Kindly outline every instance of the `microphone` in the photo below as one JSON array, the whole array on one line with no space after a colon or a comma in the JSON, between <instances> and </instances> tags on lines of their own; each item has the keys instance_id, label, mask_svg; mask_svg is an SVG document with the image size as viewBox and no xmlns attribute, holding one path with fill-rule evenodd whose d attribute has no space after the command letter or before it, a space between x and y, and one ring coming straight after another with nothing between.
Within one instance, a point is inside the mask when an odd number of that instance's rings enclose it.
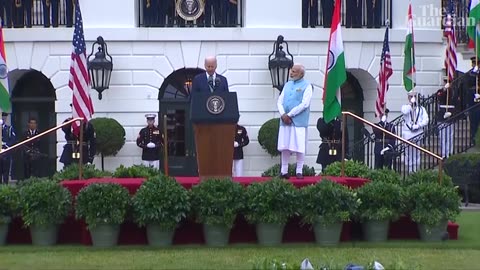
<instances>
[{"instance_id":1,"label":"microphone","mask_svg":"<svg viewBox=\"0 0 480 270\"><path fill-rule=\"evenodd\" d=\"M215 80L215 89L217 89L220 83L220 79L217 77Z\"/></svg>"}]
</instances>

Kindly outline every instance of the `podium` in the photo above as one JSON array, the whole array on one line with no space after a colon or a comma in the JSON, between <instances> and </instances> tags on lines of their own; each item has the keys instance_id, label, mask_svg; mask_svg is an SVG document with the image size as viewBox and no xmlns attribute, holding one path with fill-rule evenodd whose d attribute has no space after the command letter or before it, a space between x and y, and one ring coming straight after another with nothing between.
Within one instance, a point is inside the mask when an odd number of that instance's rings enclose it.
<instances>
[{"instance_id":1,"label":"podium","mask_svg":"<svg viewBox=\"0 0 480 270\"><path fill-rule=\"evenodd\" d=\"M198 169L201 180L212 177L222 178L227 177L232 177L232 172L234 143L236 127L239 119L239 114L237 96L236 92L215 92L213 93L192 93L190 116L194 130Z\"/></svg>"}]
</instances>

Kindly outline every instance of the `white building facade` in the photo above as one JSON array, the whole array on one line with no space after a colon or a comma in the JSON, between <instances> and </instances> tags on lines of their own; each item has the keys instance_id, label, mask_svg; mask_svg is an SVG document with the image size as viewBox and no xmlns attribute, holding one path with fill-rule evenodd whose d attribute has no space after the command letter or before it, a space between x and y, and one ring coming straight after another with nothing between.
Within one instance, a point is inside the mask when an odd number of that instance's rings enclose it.
<instances>
[{"instance_id":1,"label":"white building facade","mask_svg":"<svg viewBox=\"0 0 480 270\"><path fill-rule=\"evenodd\" d=\"M306 79L314 84L315 89L312 101L306 164L319 170L319 165L315 163L320 143L316 122L322 114L322 93L329 34L329 28L301 28L301 1L248 0L244 0L243 13L243 27L233 28L146 28L138 26L138 4L131 0L82 0L81 4L88 54L92 44L100 34L108 44L108 51L113 58L113 71L109 90L103 91L103 99L99 101L96 90L91 90L95 111L94 117L107 117L114 118L123 125L126 131L126 144L116 156L105 158L105 169L112 170L122 164L127 166L141 163L141 151L135 143L139 130L146 124L144 114L149 113L159 113L161 119L162 103L159 99L159 92L167 78L176 71L186 68L203 68L204 56L216 55L218 60L217 72L227 77L231 91L237 92L241 117L239 123L247 128L251 143L244 149L245 156L244 163L245 176L258 176L269 167L278 162L279 158L270 158L257 142L257 135L261 125L268 120L279 116L275 106L279 91L273 88L268 68L268 55L272 53L272 46L278 35L283 35L296 62L306 66ZM5 29L4 34L8 66L11 74L11 91L23 71L32 69L41 72L51 83L55 91L54 116L58 125L71 115L69 104L73 99L68 84L73 28L32 28L28 29ZM445 49L441 26L437 22L441 15L441 0L414 0L416 69L417 91L423 94L434 93L443 83L443 65ZM343 34L347 69L361 87L363 98L355 101L367 120L376 121L374 117L378 71L385 29L344 29ZM398 115L401 105L407 100L402 81L403 57L408 1L393 0L390 37L390 46L394 73L390 80L390 89L387 96L388 107L394 116ZM60 157L65 141L60 129L56 139L56 155ZM459 56L459 70L468 71L468 62ZM96 157L95 163L99 167L100 159ZM62 169L62 164L57 162L57 169Z\"/></svg>"}]
</instances>

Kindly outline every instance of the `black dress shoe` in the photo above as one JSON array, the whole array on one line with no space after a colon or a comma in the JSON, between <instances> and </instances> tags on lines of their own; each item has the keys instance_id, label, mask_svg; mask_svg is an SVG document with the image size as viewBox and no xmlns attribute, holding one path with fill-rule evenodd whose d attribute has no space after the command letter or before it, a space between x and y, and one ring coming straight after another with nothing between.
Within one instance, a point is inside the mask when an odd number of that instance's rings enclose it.
<instances>
[{"instance_id":1,"label":"black dress shoe","mask_svg":"<svg viewBox=\"0 0 480 270\"><path fill-rule=\"evenodd\" d=\"M296 175L297 180L298 179L304 179L304 176L302 174L298 173Z\"/></svg>"},{"instance_id":2,"label":"black dress shoe","mask_svg":"<svg viewBox=\"0 0 480 270\"><path fill-rule=\"evenodd\" d=\"M285 179L289 179L289 174L288 173L286 174L282 174L281 173L280 178Z\"/></svg>"}]
</instances>

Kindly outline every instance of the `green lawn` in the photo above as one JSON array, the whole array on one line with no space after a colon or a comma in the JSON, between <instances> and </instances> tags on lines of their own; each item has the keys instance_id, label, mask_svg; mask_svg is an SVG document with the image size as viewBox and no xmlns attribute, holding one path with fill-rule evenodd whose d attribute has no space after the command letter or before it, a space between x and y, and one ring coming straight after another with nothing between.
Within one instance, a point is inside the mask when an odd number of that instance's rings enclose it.
<instances>
[{"instance_id":1,"label":"green lawn","mask_svg":"<svg viewBox=\"0 0 480 270\"><path fill-rule=\"evenodd\" d=\"M113 249L98 249L82 246L60 246L48 248L25 246L8 246L0 248L0 269L252 269L255 262L260 262L265 259L273 259L298 264L305 258L309 258L315 266L328 265L336 269L342 269L347 263L352 262L366 265L374 260L378 260L388 269L473 269L480 264L480 212L463 212L458 220L460 226L460 239L456 241L449 241L441 243L424 243L417 241L394 241L381 244L372 244L361 242L342 243L339 247L331 248L321 248L312 244L304 245L284 245L273 248L264 248L253 245L236 245L226 248L213 249L200 246L178 246L167 249L154 249L143 246L123 246Z\"/></svg>"}]
</instances>

